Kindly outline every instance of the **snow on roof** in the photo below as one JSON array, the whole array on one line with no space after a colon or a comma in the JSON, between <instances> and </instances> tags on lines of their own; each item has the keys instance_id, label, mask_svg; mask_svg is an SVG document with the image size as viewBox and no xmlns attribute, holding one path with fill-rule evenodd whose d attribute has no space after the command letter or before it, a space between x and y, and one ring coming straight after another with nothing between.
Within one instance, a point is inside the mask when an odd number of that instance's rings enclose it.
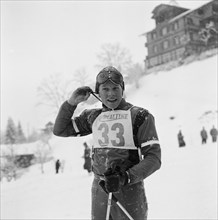
<instances>
[{"instance_id":1,"label":"snow on roof","mask_svg":"<svg viewBox=\"0 0 218 220\"><path fill-rule=\"evenodd\" d=\"M214 1L215 0L210 0L212 1L208 2L205 4L193 9L191 9L180 14L170 20L169 23L173 22L179 19L180 18L185 16L198 9L209 3Z\"/></svg>"},{"instance_id":2,"label":"snow on roof","mask_svg":"<svg viewBox=\"0 0 218 220\"><path fill-rule=\"evenodd\" d=\"M184 12L169 20L169 24L170 23L176 20L177 20L182 17L183 17L188 14L197 9L191 9L189 10Z\"/></svg>"}]
</instances>

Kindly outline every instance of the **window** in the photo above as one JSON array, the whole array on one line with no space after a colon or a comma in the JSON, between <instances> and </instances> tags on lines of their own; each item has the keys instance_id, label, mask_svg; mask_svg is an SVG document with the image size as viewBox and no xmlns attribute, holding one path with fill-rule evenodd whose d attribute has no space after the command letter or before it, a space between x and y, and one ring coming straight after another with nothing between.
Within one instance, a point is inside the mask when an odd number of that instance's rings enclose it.
<instances>
[{"instance_id":1,"label":"window","mask_svg":"<svg viewBox=\"0 0 218 220\"><path fill-rule=\"evenodd\" d=\"M195 40L194 39L194 35L193 32L190 32L189 35L191 41Z\"/></svg>"},{"instance_id":2,"label":"window","mask_svg":"<svg viewBox=\"0 0 218 220\"><path fill-rule=\"evenodd\" d=\"M180 43L179 37L177 36L175 36L174 39L174 45L179 45Z\"/></svg>"},{"instance_id":3,"label":"window","mask_svg":"<svg viewBox=\"0 0 218 220\"><path fill-rule=\"evenodd\" d=\"M170 30L174 31L174 24L171 24L170 26Z\"/></svg>"},{"instance_id":4,"label":"window","mask_svg":"<svg viewBox=\"0 0 218 220\"><path fill-rule=\"evenodd\" d=\"M151 38L154 39L156 39L156 32L152 32L151 34Z\"/></svg>"},{"instance_id":5,"label":"window","mask_svg":"<svg viewBox=\"0 0 218 220\"><path fill-rule=\"evenodd\" d=\"M199 15L203 15L204 13L203 9L201 8L200 9L199 8L197 12Z\"/></svg>"},{"instance_id":6,"label":"window","mask_svg":"<svg viewBox=\"0 0 218 220\"><path fill-rule=\"evenodd\" d=\"M171 54L171 60L176 60L177 59L176 52L177 51L172 51Z\"/></svg>"},{"instance_id":7,"label":"window","mask_svg":"<svg viewBox=\"0 0 218 220\"><path fill-rule=\"evenodd\" d=\"M162 64L163 60L162 62L162 56L160 56L162 55L158 56L158 64Z\"/></svg>"},{"instance_id":8,"label":"window","mask_svg":"<svg viewBox=\"0 0 218 220\"><path fill-rule=\"evenodd\" d=\"M179 27L178 22L175 22L174 25L174 30L177 30Z\"/></svg>"},{"instance_id":9,"label":"window","mask_svg":"<svg viewBox=\"0 0 218 220\"><path fill-rule=\"evenodd\" d=\"M151 58L150 60L150 64L151 66L155 66L159 63L158 62L157 58Z\"/></svg>"},{"instance_id":10,"label":"window","mask_svg":"<svg viewBox=\"0 0 218 220\"><path fill-rule=\"evenodd\" d=\"M170 60L170 53L165 53L167 54L163 54L162 57L164 63L171 61Z\"/></svg>"},{"instance_id":11,"label":"window","mask_svg":"<svg viewBox=\"0 0 218 220\"><path fill-rule=\"evenodd\" d=\"M194 24L192 18L187 18L187 24L192 25Z\"/></svg>"},{"instance_id":12,"label":"window","mask_svg":"<svg viewBox=\"0 0 218 220\"><path fill-rule=\"evenodd\" d=\"M154 45L153 48L153 52L156 53L157 53L157 45Z\"/></svg>"},{"instance_id":13,"label":"window","mask_svg":"<svg viewBox=\"0 0 218 220\"><path fill-rule=\"evenodd\" d=\"M161 33L163 37L165 35L167 34L167 27L165 27L163 28L162 29Z\"/></svg>"},{"instance_id":14,"label":"window","mask_svg":"<svg viewBox=\"0 0 218 220\"><path fill-rule=\"evenodd\" d=\"M163 42L163 49L167 49L169 47L169 43L167 39L166 41Z\"/></svg>"}]
</instances>

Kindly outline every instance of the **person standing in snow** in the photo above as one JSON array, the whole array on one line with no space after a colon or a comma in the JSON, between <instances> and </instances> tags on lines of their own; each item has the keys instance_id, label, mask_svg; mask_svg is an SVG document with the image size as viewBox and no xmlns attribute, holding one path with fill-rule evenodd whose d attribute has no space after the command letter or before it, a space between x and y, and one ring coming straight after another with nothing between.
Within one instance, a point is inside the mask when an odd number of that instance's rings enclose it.
<instances>
[{"instance_id":1,"label":"person standing in snow","mask_svg":"<svg viewBox=\"0 0 218 220\"><path fill-rule=\"evenodd\" d=\"M180 129L179 132L177 136L178 137L179 147L184 147L186 145L184 139L184 137Z\"/></svg>"},{"instance_id":2,"label":"person standing in snow","mask_svg":"<svg viewBox=\"0 0 218 220\"><path fill-rule=\"evenodd\" d=\"M217 140L218 132L214 125L213 126L211 130L210 129L210 134L212 138L212 142L216 142Z\"/></svg>"},{"instance_id":3,"label":"person standing in snow","mask_svg":"<svg viewBox=\"0 0 218 220\"><path fill-rule=\"evenodd\" d=\"M54 135L63 137L88 135L92 133L94 138L92 169L94 173L94 178L92 186L92 220L96 220L105 219L107 211L108 201L108 195L102 188L99 183L103 181L106 191L115 195L118 200L125 208L134 220L146 220L148 208L144 187L144 180L161 167L161 150L156 130L154 118L152 114L144 108L135 106L127 102L123 97L125 87L122 74L115 67L109 66L102 69L98 74L96 78L95 93L98 94L102 102L102 108L94 109L85 109L78 117L73 117L78 104L87 100L92 92L90 88L86 86L78 88L74 91L69 99L63 103L56 118L53 131ZM122 210L113 201L110 211L110 219L124 220L128 218Z\"/></svg>"},{"instance_id":4,"label":"person standing in snow","mask_svg":"<svg viewBox=\"0 0 218 220\"><path fill-rule=\"evenodd\" d=\"M83 157L85 161L83 167L84 169L88 171L88 173L91 173L91 150L85 141L83 144L85 148L84 150L84 154Z\"/></svg>"},{"instance_id":5,"label":"person standing in snow","mask_svg":"<svg viewBox=\"0 0 218 220\"><path fill-rule=\"evenodd\" d=\"M59 169L61 165L60 160L58 158L57 161L55 163L55 169L57 175L59 173Z\"/></svg>"},{"instance_id":6,"label":"person standing in snow","mask_svg":"<svg viewBox=\"0 0 218 220\"><path fill-rule=\"evenodd\" d=\"M202 140L202 144L206 144L208 135L207 136L207 132L204 127L203 127L200 133Z\"/></svg>"}]
</instances>

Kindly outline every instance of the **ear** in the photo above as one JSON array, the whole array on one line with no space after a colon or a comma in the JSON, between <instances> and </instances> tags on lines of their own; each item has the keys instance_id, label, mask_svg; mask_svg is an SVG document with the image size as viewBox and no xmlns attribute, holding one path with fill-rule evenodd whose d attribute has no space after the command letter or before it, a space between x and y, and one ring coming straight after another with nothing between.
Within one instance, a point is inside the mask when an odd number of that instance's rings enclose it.
<instances>
[{"instance_id":1,"label":"ear","mask_svg":"<svg viewBox=\"0 0 218 220\"><path fill-rule=\"evenodd\" d=\"M101 95L100 91L99 90L98 88L98 95L101 99L102 98Z\"/></svg>"},{"instance_id":2,"label":"ear","mask_svg":"<svg viewBox=\"0 0 218 220\"><path fill-rule=\"evenodd\" d=\"M120 85L120 86L122 90L122 96L124 96L124 90L122 85Z\"/></svg>"}]
</instances>

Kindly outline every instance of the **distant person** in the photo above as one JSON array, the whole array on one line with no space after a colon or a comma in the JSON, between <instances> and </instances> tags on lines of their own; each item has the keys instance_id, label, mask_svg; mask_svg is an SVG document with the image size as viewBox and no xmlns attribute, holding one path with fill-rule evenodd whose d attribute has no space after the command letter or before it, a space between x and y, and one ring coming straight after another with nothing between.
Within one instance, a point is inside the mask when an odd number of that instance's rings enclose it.
<instances>
[{"instance_id":1,"label":"distant person","mask_svg":"<svg viewBox=\"0 0 218 220\"><path fill-rule=\"evenodd\" d=\"M216 128L215 127L214 125L210 131L210 135L212 136L212 142L216 142L217 140L218 132Z\"/></svg>"},{"instance_id":2,"label":"distant person","mask_svg":"<svg viewBox=\"0 0 218 220\"><path fill-rule=\"evenodd\" d=\"M180 129L179 132L177 136L178 137L179 147L184 147L186 145L184 139L184 137Z\"/></svg>"},{"instance_id":3,"label":"distant person","mask_svg":"<svg viewBox=\"0 0 218 220\"><path fill-rule=\"evenodd\" d=\"M89 172L87 173L91 173L91 150L85 141L83 144L85 148L84 151L84 153L83 157L85 161L84 164L83 168Z\"/></svg>"},{"instance_id":4,"label":"distant person","mask_svg":"<svg viewBox=\"0 0 218 220\"><path fill-rule=\"evenodd\" d=\"M202 144L206 144L207 140L208 137L207 132L205 129L205 127L203 127L200 133L202 140Z\"/></svg>"},{"instance_id":5,"label":"distant person","mask_svg":"<svg viewBox=\"0 0 218 220\"><path fill-rule=\"evenodd\" d=\"M61 164L59 159L58 159L55 164L55 169L57 175L59 172L59 171Z\"/></svg>"}]
</instances>

